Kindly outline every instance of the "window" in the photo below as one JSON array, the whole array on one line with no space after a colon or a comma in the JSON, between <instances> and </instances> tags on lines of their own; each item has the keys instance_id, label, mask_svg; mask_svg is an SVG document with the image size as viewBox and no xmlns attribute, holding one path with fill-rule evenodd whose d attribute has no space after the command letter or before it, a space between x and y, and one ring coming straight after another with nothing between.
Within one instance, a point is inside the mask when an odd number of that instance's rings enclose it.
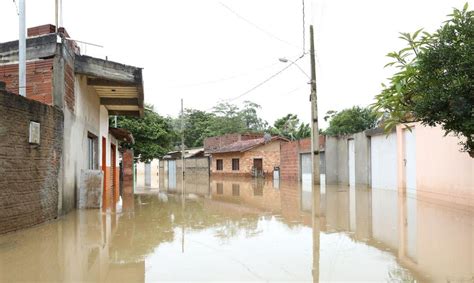
<instances>
[{"instance_id":1,"label":"window","mask_svg":"<svg viewBox=\"0 0 474 283\"><path fill-rule=\"evenodd\" d=\"M223 170L223 160L221 159L217 159L216 162L216 170L221 171Z\"/></svg>"},{"instance_id":2,"label":"window","mask_svg":"<svg viewBox=\"0 0 474 283\"><path fill-rule=\"evenodd\" d=\"M232 170L235 171L239 171L239 159L232 159Z\"/></svg>"},{"instance_id":3,"label":"window","mask_svg":"<svg viewBox=\"0 0 474 283\"><path fill-rule=\"evenodd\" d=\"M88 169L93 170L97 170L98 168L97 151L98 145L98 141L97 136L94 135L90 133L89 132L87 137L88 149L88 155L87 159L88 163Z\"/></svg>"}]
</instances>

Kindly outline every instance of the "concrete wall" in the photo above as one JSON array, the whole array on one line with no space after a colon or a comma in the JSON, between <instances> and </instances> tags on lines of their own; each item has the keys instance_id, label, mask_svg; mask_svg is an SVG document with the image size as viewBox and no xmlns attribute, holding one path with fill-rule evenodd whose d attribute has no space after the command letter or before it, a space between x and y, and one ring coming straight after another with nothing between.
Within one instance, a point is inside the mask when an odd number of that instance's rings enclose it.
<instances>
[{"instance_id":1,"label":"concrete wall","mask_svg":"<svg viewBox=\"0 0 474 283\"><path fill-rule=\"evenodd\" d=\"M159 162L161 162L157 159L153 159L150 163L151 173L151 185L150 187L154 188L158 188L159 186L159 176L158 178L159 172ZM141 162L137 162L136 165L137 170L136 183L137 187L146 187L145 184L145 169L146 163Z\"/></svg>"},{"instance_id":2,"label":"concrete wall","mask_svg":"<svg viewBox=\"0 0 474 283\"><path fill-rule=\"evenodd\" d=\"M58 190L60 182L63 131L63 113L56 108L13 94L0 91L0 222L0 234L32 226L58 217ZM29 129L30 121L40 122L40 141L39 145L29 143Z\"/></svg>"},{"instance_id":3,"label":"concrete wall","mask_svg":"<svg viewBox=\"0 0 474 283\"><path fill-rule=\"evenodd\" d=\"M370 184L370 142L368 137L362 132L350 136L338 137L327 137L326 142L325 156L326 164L326 180L327 184L334 184L349 185L349 168L348 161L349 163L348 141L353 138L354 142L355 154L355 181L357 186L366 186Z\"/></svg>"}]
</instances>

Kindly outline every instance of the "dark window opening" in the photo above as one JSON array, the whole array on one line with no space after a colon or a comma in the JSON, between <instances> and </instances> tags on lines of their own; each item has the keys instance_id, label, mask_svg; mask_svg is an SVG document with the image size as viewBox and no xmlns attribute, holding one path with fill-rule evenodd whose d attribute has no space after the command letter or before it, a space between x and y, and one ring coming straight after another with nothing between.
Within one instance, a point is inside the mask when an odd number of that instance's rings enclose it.
<instances>
[{"instance_id":1,"label":"dark window opening","mask_svg":"<svg viewBox=\"0 0 474 283\"><path fill-rule=\"evenodd\" d=\"M97 170L98 168L98 140L97 136L93 135L92 133L88 133L87 139L88 147L88 169L91 170Z\"/></svg>"},{"instance_id":2,"label":"dark window opening","mask_svg":"<svg viewBox=\"0 0 474 283\"><path fill-rule=\"evenodd\" d=\"M234 171L238 171L240 170L239 165L239 159L232 159L232 170Z\"/></svg>"},{"instance_id":3,"label":"dark window opening","mask_svg":"<svg viewBox=\"0 0 474 283\"><path fill-rule=\"evenodd\" d=\"M221 159L217 159L216 162L216 170L221 171L223 170L223 160Z\"/></svg>"}]
</instances>

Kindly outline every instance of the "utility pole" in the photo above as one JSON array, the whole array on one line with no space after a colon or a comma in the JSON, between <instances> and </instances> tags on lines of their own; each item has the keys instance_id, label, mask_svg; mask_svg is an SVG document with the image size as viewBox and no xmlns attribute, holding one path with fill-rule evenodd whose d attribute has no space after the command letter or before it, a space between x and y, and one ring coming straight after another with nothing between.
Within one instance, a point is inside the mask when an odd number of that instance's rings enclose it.
<instances>
[{"instance_id":1,"label":"utility pole","mask_svg":"<svg viewBox=\"0 0 474 283\"><path fill-rule=\"evenodd\" d=\"M25 22L26 20L26 13L25 0L20 0L19 3L19 82L18 80L19 94L22 96L26 96L26 26Z\"/></svg>"},{"instance_id":2,"label":"utility pole","mask_svg":"<svg viewBox=\"0 0 474 283\"><path fill-rule=\"evenodd\" d=\"M312 177L314 186L320 186L320 166L319 143L319 134L318 121L317 98L316 79L315 56L313 28L311 24L310 29L310 49L311 71L311 98L310 96L311 104L312 133L311 135L312 143Z\"/></svg>"},{"instance_id":3,"label":"utility pole","mask_svg":"<svg viewBox=\"0 0 474 283\"><path fill-rule=\"evenodd\" d=\"M319 143L318 113L317 108L316 70L315 63L315 52L314 43L313 26L310 24L310 50L311 72L311 97L310 95L311 105L312 133L311 132L312 148L312 194L312 209L313 255L313 267L312 272L313 278L313 282L319 282L319 272L320 250L320 200L321 196L320 183L320 166Z\"/></svg>"},{"instance_id":4,"label":"utility pole","mask_svg":"<svg viewBox=\"0 0 474 283\"><path fill-rule=\"evenodd\" d=\"M184 114L183 99L181 99L181 151L182 169L182 176L184 182L185 168L185 155L184 136Z\"/></svg>"}]
</instances>

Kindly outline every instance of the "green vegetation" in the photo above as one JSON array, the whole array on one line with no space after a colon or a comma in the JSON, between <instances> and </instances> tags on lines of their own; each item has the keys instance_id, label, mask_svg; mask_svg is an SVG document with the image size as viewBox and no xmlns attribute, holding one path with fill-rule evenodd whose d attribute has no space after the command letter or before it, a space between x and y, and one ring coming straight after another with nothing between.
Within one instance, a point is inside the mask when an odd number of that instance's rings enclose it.
<instances>
[{"instance_id":1,"label":"green vegetation","mask_svg":"<svg viewBox=\"0 0 474 283\"><path fill-rule=\"evenodd\" d=\"M402 33L400 38L407 42L407 47L397 52L390 53L386 55L394 60L386 66L395 66L399 71L389 79L388 85L383 85L384 89L376 98L373 108L383 117L386 130L390 130L398 123L408 123L418 121L425 125L432 126L441 125L446 134L452 133L463 139L461 143L461 150L469 153L474 158L474 15L474 11L468 11L467 2L462 10L456 9L449 15L449 19L433 34L419 30L412 34Z\"/></svg>"},{"instance_id":2,"label":"green vegetation","mask_svg":"<svg viewBox=\"0 0 474 283\"><path fill-rule=\"evenodd\" d=\"M133 135L135 140L135 144L123 143L122 146L133 149L134 151L134 156L144 163L155 158L159 158L172 149L173 141L176 140L176 133L174 132L170 118L165 118L153 111L153 106L147 105L144 112L144 117L142 118L119 116L117 120L117 127L129 130Z\"/></svg>"},{"instance_id":3,"label":"green vegetation","mask_svg":"<svg viewBox=\"0 0 474 283\"><path fill-rule=\"evenodd\" d=\"M278 135L286 138L290 140L297 140L307 138L311 136L311 129L309 124L301 123L297 115L293 114L288 114L283 117L276 120L273 127L269 128L272 135Z\"/></svg>"},{"instance_id":4,"label":"green vegetation","mask_svg":"<svg viewBox=\"0 0 474 283\"><path fill-rule=\"evenodd\" d=\"M345 109L339 112L335 111L328 111L325 117L324 116L325 121L329 120L329 126L323 133L330 136L345 135L351 134L363 131L369 129L374 128L377 123L377 116L375 112L368 108L362 108L358 106L353 107L348 109Z\"/></svg>"}]
</instances>

